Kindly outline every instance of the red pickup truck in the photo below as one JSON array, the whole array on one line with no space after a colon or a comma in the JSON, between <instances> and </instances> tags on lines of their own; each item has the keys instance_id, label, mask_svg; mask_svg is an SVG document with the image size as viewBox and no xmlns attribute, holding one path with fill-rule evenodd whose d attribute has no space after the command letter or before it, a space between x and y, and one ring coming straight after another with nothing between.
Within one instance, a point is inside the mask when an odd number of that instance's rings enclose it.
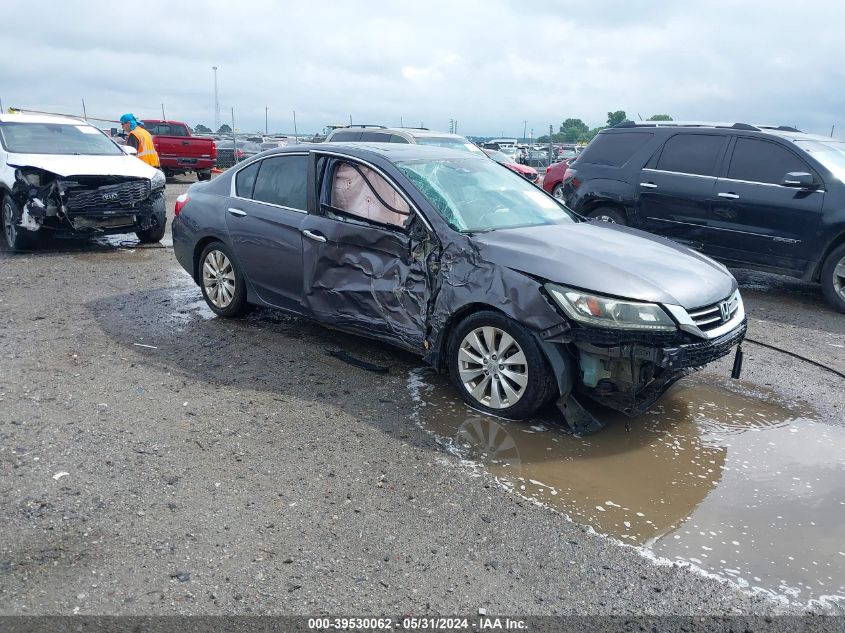
<instances>
[{"instance_id":1,"label":"red pickup truck","mask_svg":"<svg viewBox=\"0 0 845 633\"><path fill-rule=\"evenodd\" d=\"M152 136L155 147L158 154L162 170L168 176L195 171L199 181L209 180L211 176L211 169L215 166L217 149L213 139L193 136L189 127L184 123L175 121L155 120L143 120L143 125Z\"/></svg>"}]
</instances>

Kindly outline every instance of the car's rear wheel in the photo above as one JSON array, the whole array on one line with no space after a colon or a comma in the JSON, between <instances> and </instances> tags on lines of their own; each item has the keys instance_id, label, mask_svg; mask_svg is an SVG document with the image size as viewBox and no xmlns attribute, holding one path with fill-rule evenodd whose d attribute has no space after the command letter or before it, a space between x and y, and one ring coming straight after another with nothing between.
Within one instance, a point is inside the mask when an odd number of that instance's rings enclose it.
<instances>
[{"instance_id":1,"label":"car's rear wheel","mask_svg":"<svg viewBox=\"0 0 845 633\"><path fill-rule=\"evenodd\" d=\"M620 210L613 207L599 207L589 212L588 217L599 220L623 225L627 225L627 219L624 213Z\"/></svg>"},{"instance_id":2,"label":"car's rear wheel","mask_svg":"<svg viewBox=\"0 0 845 633\"><path fill-rule=\"evenodd\" d=\"M562 202L564 201L563 187L562 183L555 185L552 191L552 196Z\"/></svg>"},{"instance_id":3,"label":"car's rear wheel","mask_svg":"<svg viewBox=\"0 0 845 633\"><path fill-rule=\"evenodd\" d=\"M203 171L198 171L197 174L197 180L200 181L207 181L211 179L211 171L209 170L205 170Z\"/></svg>"},{"instance_id":4,"label":"car's rear wheel","mask_svg":"<svg viewBox=\"0 0 845 633\"><path fill-rule=\"evenodd\" d=\"M29 231L21 228L18 224L21 217L21 209L17 202L7 194L3 197L2 212L2 227L4 242L7 248L14 251L25 250L32 247L35 241L34 235Z\"/></svg>"},{"instance_id":5,"label":"car's rear wheel","mask_svg":"<svg viewBox=\"0 0 845 633\"><path fill-rule=\"evenodd\" d=\"M545 359L534 337L521 325L499 313L491 311L482 311L471 315L458 324L451 336L448 355L450 377L464 400L471 406L482 411L510 419L528 419L555 396L556 384Z\"/></svg>"},{"instance_id":6,"label":"car's rear wheel","mask_svg":"<svg viewBox=\"0 0 845 633\"><path fill-rule=\"evenodd\" d=\"M244 278L237 269L233 259L227 247L221 242L212 242L204 248L200 256L199 265L200 284L203 296L206 302L213 311L220 316L232 318L245 314L248 310L246 286Z\"/></svg>"},{"instance_id":7,"label":"car's rear wheel","mask_svg":"<svg viewBox=\"0 0 845 633\"><path fill-rule=\"evenodd\" d=\"M830 303L840 312L845 312L845 244L842 244L831 252L825 261L821 274L821 283L823 292Z\"/></svg>"}]
</instances>

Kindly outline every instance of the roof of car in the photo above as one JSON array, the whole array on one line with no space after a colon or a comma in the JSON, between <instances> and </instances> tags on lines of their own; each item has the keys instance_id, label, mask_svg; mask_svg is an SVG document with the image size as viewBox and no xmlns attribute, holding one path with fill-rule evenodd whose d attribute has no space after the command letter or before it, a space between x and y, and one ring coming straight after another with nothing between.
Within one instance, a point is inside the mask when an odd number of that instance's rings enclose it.
<instances>
[{"instance_id":1,"label":"roof of car","mask_svg":"<svg viewBox=\"0 0 845 633\"><path fill-rule=\"evenodd\" d=\"M319 143L292 145L276 149L268 150L268 153L285 153L309 151L324 151L341 150L351 156L358 156L363 158L366 154L376 154L383 157L392 162L420 159L428 159L432 160L462 158L482 158L477 154L435 146L399 143L349 142L331 142L327 143Z\"/></svg>"},{"instance_id":2,"label":"roof of car","mask_svg":"<svg viewBox=\"0 0 845 633\"><path fill-rule=\"evenodd\" d=\"M37 123L77 125L89 125L89 123L83 119L71 117L50 115L15 113L0 113L0 122Z\"/></svg>"},{"instance_id":3,"label":"roof of car","mask_svg":"<svg viewBox=\"0 0 845 633\"><path fill-rule=\"evenodd\" d=\"M639 128L690 129L700 130L709 128L715 129L768 134L775 135L785 139L794 141L801 140L832 141L830 137L814 134L806 133L792 126L767 124L749 124L738 122L689 121L626 121L611 128L608 128L602 132L614 130L623 131Z\"/></svg>"}]
</instances>

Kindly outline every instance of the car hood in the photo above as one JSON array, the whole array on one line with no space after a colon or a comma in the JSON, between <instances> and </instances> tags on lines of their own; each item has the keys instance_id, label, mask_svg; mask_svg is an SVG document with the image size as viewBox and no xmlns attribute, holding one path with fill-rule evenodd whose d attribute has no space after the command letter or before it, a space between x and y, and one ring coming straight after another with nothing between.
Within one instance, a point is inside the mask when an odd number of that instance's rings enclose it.
<instances>
[{"instance_id":1,"label":"car hood","mask_svg":"<svg viewBox=\"0 0 845 633\"><path fill-rule=\"evenodd\" d=\"M530 167L516 163L507 163L506 166L522 174L536 174L537 172L536 170Z\"/></svg>"},{"instance_id":2,"label":"car hood","mask_svg":"<svg viewBox=\"0 0 845 633\"><path fill-rule=\"evenodd\" d=\"M713 304L727 297L737 287L734 278L724 267L709 258L676 243L627 227L601 222L579 222L574 224L505 229L476 234L472 238L485 258L497 264L560 284L616 297L683 306L690 309Z\"/></svg>"},{"instance_id":3,"label":"car hood","mask_svg":"<svg viewBox=\"0 0 845 633\"><path fill-rule=\"evenodd\" d=\"M22 154L9 154L6 161L8 165L15 167L33 167L42 169L63 177L74 176L124 176L131 177L152 178L157 170L135 156L126 155L104 156L76 155Z\"/></svg>"}]
</instances>

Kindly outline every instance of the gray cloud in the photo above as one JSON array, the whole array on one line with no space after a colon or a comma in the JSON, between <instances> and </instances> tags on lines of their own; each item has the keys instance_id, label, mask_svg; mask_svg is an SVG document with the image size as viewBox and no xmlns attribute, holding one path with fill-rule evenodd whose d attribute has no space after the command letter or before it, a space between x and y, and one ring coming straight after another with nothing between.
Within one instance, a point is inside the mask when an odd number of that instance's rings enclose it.
<instances>
[{"instance_id":1,"label":"gray cloud","mask_svg":"<svg viewBox=\"0 0 845 633\"><path fill-rule=\"evenodd\" d=\"M816 1L797 29L794 3L775 1L685 3L669 2L544 2L529 6L505 1L431 2L422 6L385 2L260 2L180 4L153 0L126 11L126 6L90 1L51 6L47 12L4 32L4 62L0 70L0 97L5 105L78 113L84 97L90 114L115 118L127 110L146 117L159 116L163 102L169 118L210 125L213 121L212 64L219 67L220 99L225 121L233 107L238 128L263 129L265 105L269 107L271 129L292 131L292 112L295 108L300 131L315 132L327 124L352 121L390 124L420 124L445 130L451 117L458 120L461 133L521 135L524 119L537 136L568 117L580 117L591 125L603 124L608 110L625 109L630 117L668 113L679 119L792 123L810 131L829 132L831 125L844 126L845 86L840 43L845 6L833 1ZM21 4L0 0L6 14L21 15Z\"/></svg>"}]
</instances>

